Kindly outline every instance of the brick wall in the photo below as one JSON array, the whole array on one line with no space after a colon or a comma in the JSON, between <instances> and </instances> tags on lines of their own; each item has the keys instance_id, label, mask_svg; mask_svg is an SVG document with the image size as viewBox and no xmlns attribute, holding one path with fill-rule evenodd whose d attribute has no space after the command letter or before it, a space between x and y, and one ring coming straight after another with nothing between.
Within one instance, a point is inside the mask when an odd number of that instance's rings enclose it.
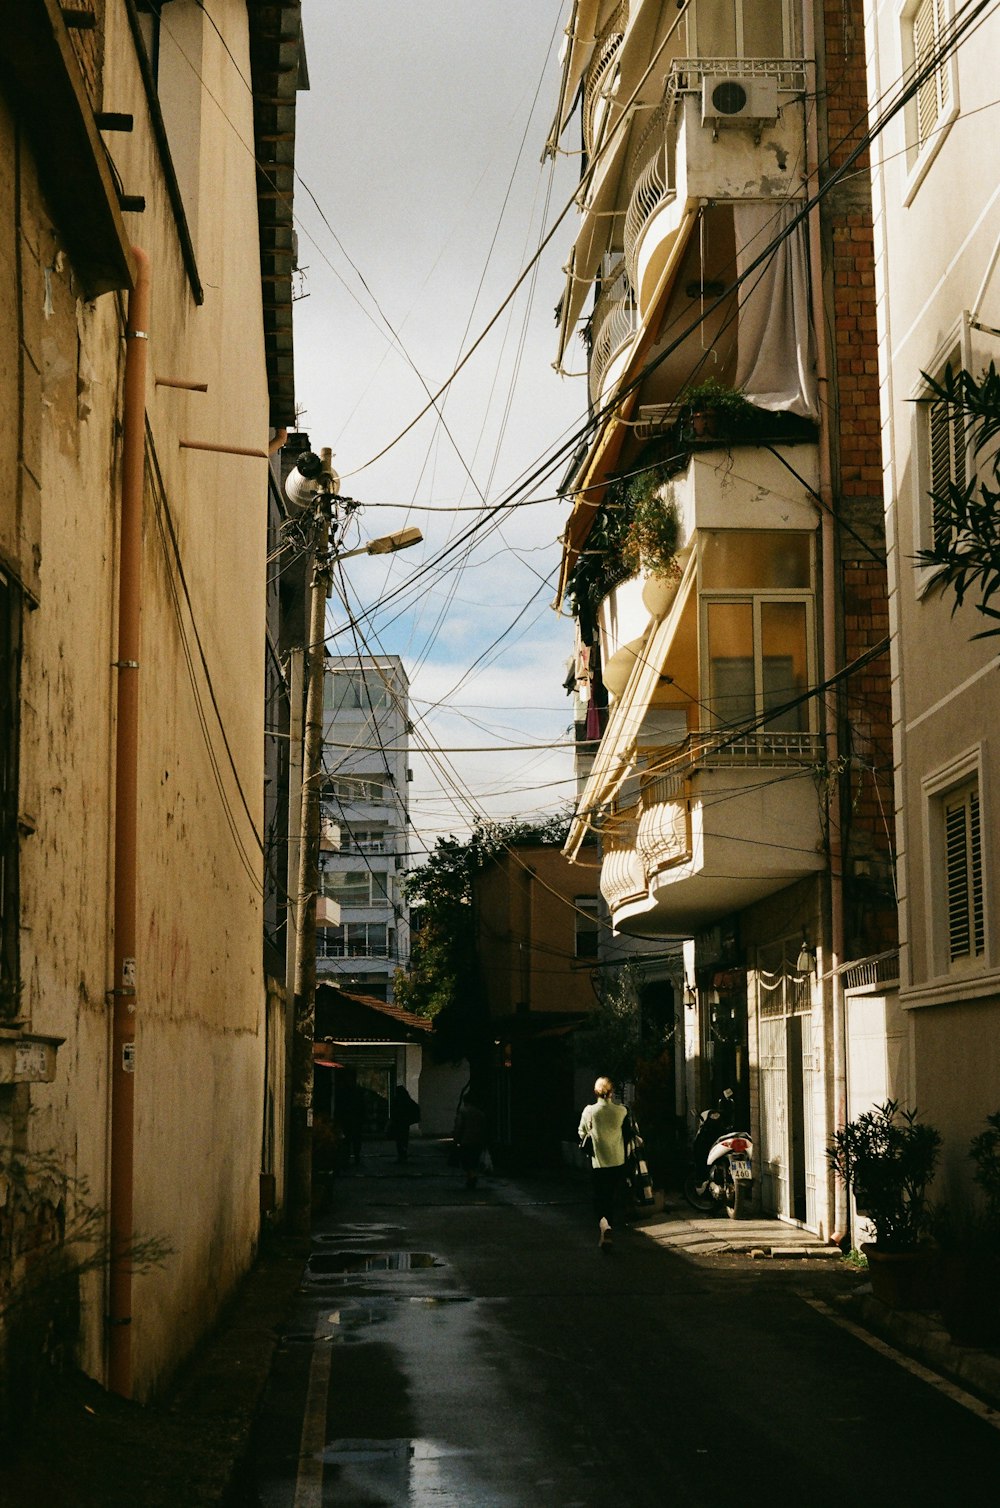
<instances>
[{"instance_id":1,"label":"brick wall","mask_svg":"<svg viewBox=\"0 0 1000 1508\"><path fill-rule=\"evenodd\" d=\"M873 228L868 175L869 156L866 148L851 162L848 175L821 202L830 323L829 342L833 499L838 521L841 663L849 664L888 637L888 598L886 574ZM894 944L896 915L892 884L893 784L889 657L887 651L850 677L841 690L841 752L849 758L843 777L845 909L848 951L858 957ZM863 142L868 123L862 0L825 0L825 111L823 181Z\"/></svg>"}]
</instances>

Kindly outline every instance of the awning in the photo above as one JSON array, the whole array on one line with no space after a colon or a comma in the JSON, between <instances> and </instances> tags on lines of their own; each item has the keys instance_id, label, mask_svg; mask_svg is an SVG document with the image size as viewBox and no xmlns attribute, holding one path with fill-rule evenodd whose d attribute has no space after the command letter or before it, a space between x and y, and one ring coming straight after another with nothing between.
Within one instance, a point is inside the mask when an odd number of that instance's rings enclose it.
<instances>
[{"instance_id":1,"label":"awning","mask_svg":"<svg viewBox=\"0 0 1000 1508\"><path fill-rule=\"evenodd\" d=\"M562 603L569 573L590 531L597 508L603 498L603 487L595 480L600 476L604 480L616 464L627 433L627 423L642 390L638 383L615 410L605 415L588 455L579 471L579 479L567 490L578 494L562 537L564 547L560 580L555 600L557 608ZM700 209L696 201L686 207L641 333L635 344L619 386L622 390L639 377L658 336L664 313L689 244Z\"/></svg>"},{"instance_id":2,"label":"awning","mask_svg":"<svg viewBox=\"0 0 1000 1508\"><path fill-rule=\"evenodd\" d=\"M561 364L567 346L611 240L616 221L624 216L624 208L616 211L615 206L630 139L630 124L623 121L604 152L595 161L594 175L588 188L580 226L568 263L566 289L563 297L557 363Z\"/></svg>"},{"instance_id":3,"label":"awning","mask_svg":"<svg viewBox=\"0 0 1000 1508\"><path fill-rule=\"evenodd\" d=\"M601 0L576 0L560 53L563 65L557 112L546 143L546 155L553 155L557 149L559 140L571 115L581 80L590 59L596 38L596 30Z\"/></svg>"},{"instance_id":4,"label":"awning","mask_svg":"<svg viewBox=\"0 0 1000 1508\"><path fill-rule=\"evenodd\" d=\"M590 817L609 803L631 772L639 733L661 674L666 656L694 587L697 573L697 556L692 552L670 611L650 629L629 681L614 707L577 808L563 852L570 861L574 860L590 828Z\"/></svg>"}]
</instances>

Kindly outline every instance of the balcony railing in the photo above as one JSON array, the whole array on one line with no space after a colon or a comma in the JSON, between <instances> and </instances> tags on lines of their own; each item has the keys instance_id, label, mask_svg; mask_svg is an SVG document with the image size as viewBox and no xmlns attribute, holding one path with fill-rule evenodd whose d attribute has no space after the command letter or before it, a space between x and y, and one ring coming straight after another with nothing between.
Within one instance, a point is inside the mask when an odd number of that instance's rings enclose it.
<instances>
[{"instance_id":1,"label":"balcony railing","mask_svg":"<svg viewBox=\"0 0 1000 1508\"><path fill-rule=\"evenodd\" d=\"M646 758L653 767L642 779L642 803L644 808L678 799L686 779L696 770L744 765L760 769L779 768L790 765L816 765L822 760L823 736L810 732L777 732L762 728L751 732L735 734L722 729L692 734L681 743L664 750L646 750Z\"/></svg>"},{"instance_id":2,"label":"balcony railing","mask_svg":"<svg viewBox=\"0 0 1000 1508\"><path fill-rule=\"evenodd\" d=\"M633 285L638 287L637 247L644 228L658 209L675 198L675 115L678 97L676 76L672 73L668 76L665 98L652 114L631 161L628 176L633 185L624 223L624 244L626 265Z\"/></svg>"},{"instance_id":3,"label":"balcony railing","mask_svg":"<svg viewBox=\"0 0 1000 1508\"><path fill-rule=\"evenodd\" d=\"M779 93L804 95L807 85L807 60L778 57L766 58L728 58L706 57L675 59L671 67L671 77L676 79L675 90L682 95L701 94L703 79L707 77L762 78L775 78ZM671 86L668 79L668 91Z\"/></svg>"},{"instance_id":4,"label":"balcony railing","mask_svg":"<svg viewBox=\"0 0 1000 1508\"><path fill-rule=\"evenodd\" d=\"M351 958L387 959L400 957L398 951L387 944L378 944L358 942L348 942L318 939L317 957L322 959Z\"/></svg>"},{"instance_id":5,"label":"balcony railing","mask_svg":"<svg viewBox=\"0 0 1000 1508\"><path fill-rule=\"evenodd\" d=\"M610 17L596 40L593 56L584 78L583 89L583 128L585 149L589 155L594 151L599 107L603 103L602 90L611 75L617 54L621 45L628 16L628 0L623 0Z\"/></svg>"},{"instance_id":6,"label":"balcony railing","mask_svg":"<svg viewBox=\"0 0 1000 1508\"><path fill-rule=\"evenodd\" d=\"M620 262L606 280L595 308L591 326L592 338L589 372L591 401L595 408L599 405L607 372L616 355L634 338L638 325L637 309L634 292L624 262Z\"/></svg>"}]
</instances>

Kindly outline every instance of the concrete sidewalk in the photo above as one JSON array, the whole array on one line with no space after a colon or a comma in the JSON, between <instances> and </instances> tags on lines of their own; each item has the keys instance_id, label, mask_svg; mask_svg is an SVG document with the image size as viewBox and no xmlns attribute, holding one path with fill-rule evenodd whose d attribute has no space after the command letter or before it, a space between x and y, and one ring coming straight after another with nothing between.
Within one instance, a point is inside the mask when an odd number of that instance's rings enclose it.
<instances>
[{"instance_id":1,"label":"concrete sidewalk","mask_svg":"<svg viewBox=\"0 0 1000 1508\"><path fill-rule=\"evenodd\" d=\"M864 1333L858 1337L881 1342L983 1400L1000 1417L1000 1353L953 1341L939 1314L933 1311L892 1310L873 1297L868 1284L862 1284L856 1293L838 1301L832 1319ZM659 1212L634 1220L633 1228L663 1246L691 1259L728 1255L752 1258L842 1260L842 1253L811 1233L776 1219L739 1220L699 1215L683 1204L671 1201Z\"/></svg>"},{"instance_id":2,"label":"concrete sidewalk","mask_svg":"<svg viewBox=\"0 0 1000 1508\"><path fill-rule=\"evenodd\" d=\"M670 1199L659 1212L639 1216L633 1220L633 1228L659 1244L685 1255L700 1256L735 1254L760 1258L841 1259L841 1252L808 1231L774 1218L761 1218L734 1220L723 1215L701 1215Z\"/></svg>"}]
</instances>

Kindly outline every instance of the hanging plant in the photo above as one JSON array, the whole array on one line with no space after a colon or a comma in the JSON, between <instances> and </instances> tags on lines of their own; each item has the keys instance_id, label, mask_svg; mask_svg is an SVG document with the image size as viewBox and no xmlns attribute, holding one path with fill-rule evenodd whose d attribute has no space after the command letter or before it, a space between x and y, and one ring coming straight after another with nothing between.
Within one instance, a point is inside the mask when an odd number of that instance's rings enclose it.
<instances>
[{"instance_id":1,"label":"hanging plant","mask_svg":"<svg viewBox=\"0 0 1000 1508\"><path fill-rule=\"evenodd\" d=\"M677 558L681 531L679 518L673 499L663 497L662 482L655 490L640 497L635 503L627 528L623 554L633 573L641 569L661 579L676 580L680 575L680 566Z\"/></svg>"}]
</instances>

